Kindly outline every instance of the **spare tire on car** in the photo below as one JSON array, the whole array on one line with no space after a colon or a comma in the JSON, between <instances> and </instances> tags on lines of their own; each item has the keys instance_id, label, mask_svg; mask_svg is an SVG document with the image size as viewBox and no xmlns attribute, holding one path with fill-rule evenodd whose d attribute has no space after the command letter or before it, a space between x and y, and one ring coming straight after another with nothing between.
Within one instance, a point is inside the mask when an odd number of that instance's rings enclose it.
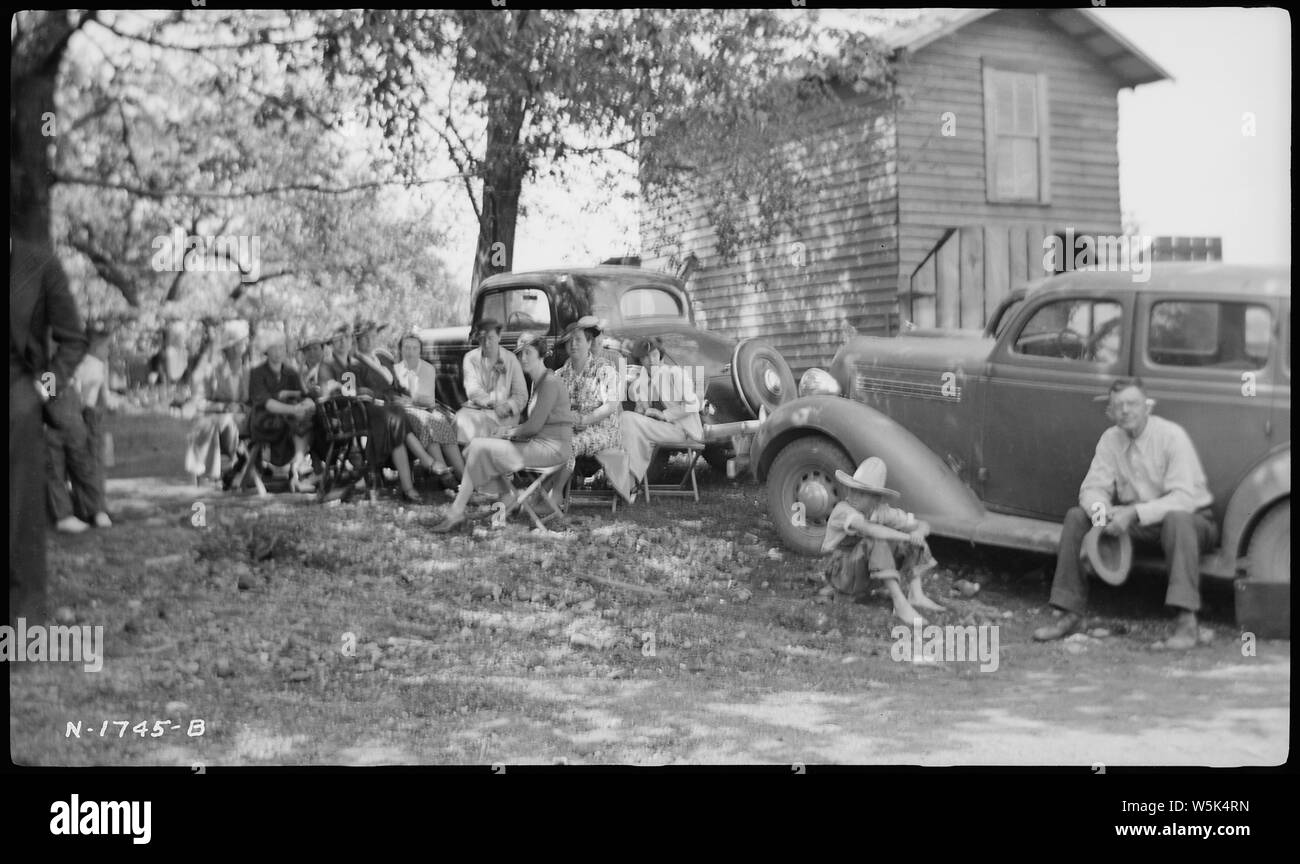
<instances>
[{"instance_id":1,"label":"spare tire on car","mask_svg":"<svg viewBox=\"0 0 1300 864\"><path fill-rule=\"evenodd\" d=\"M780 405L797 397L796 383L788 365L780 353L772 346L755 339L745 339L738 344L733 353L731 364L733 384L742 401L755 419L759 416L760 409L765 409L770 414Z\"/></svg>"}]
</instances>

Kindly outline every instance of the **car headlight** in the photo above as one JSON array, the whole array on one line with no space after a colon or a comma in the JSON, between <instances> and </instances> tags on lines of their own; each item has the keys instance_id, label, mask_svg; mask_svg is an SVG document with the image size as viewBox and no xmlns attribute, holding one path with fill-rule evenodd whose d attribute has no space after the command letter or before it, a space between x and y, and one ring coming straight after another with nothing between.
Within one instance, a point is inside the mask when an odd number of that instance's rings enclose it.
<instances>
[{"instance_id":1,"label":"car headlight","mask_svg":"<svg viewBox=\"0 0 1300 864\"><path fill-rule=\"evenodd\" d=\"M817 368L811 368L804 373L799 382L798 391L800 397L812 395L841 395L842 391L837 381L827 371Z\"/></svg>"}]
</instances>

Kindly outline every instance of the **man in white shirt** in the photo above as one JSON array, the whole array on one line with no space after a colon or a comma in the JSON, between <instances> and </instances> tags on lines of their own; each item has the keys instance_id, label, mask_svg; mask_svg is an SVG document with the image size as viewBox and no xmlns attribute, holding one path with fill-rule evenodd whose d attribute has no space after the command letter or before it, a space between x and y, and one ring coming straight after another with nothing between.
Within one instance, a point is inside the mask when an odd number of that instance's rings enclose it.
<instances>
[{"instance_id":1,"label":"man in white shirt","mask_svg":"<svg viewBox=\"0 0 1300 864\"><path fill-rule=\"evenodd\" d=\"M1150 414L1150 405L1140 378L1121 378L1110 387L1108 415L1116 424L1103 433L1079 494L1079 506L1069 510L1063 527L1050 603L1064 612L1057 622L1034 631L1036 641L1056 640L1082 629L1089 583L1080 568L1080 549L1084 537L1095 523L1114 536L1126 532L1138 543L1160 543L1170 572L1165 603L1179 610L1174 636L1164 642L1167 648L1186 649L1197 645L1198 629L1200 555L1216 546L1219 533L1209 508L1212 500L1198 455L1185 430L1176 423Z\"/></svg>"}]
</instances>

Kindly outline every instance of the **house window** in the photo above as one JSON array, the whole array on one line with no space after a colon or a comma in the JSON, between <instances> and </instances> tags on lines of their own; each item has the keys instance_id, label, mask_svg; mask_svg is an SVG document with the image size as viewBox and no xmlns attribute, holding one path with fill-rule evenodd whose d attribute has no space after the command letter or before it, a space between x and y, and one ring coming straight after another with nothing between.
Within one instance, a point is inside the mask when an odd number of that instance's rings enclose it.
<instances>
[{"instance_id":1,"label":"house window","mask_svg":"<svg viewBox=\"0 0 1300 864\"><path fill-rule=\"evenodd\" d=\"M1049 147L1046 74L1003 68L985 63L984 70L986 173L987 198L990 202L1009 203L1049 203Z\"/></svg>"}]
</instances>

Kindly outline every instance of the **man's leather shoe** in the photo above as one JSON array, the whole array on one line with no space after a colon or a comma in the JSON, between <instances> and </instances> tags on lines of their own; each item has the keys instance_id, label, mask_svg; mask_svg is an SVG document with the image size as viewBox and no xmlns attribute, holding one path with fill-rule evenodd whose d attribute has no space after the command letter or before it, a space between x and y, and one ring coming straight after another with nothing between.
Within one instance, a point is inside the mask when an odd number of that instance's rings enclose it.
<instances>
[{"instance_id":1,"label":"man's leather shoe","mask_svg":"<svg viewBox=\"0 0 1300 864\"><path fill-rule=\"evenodd\" d=\"M1059 620L1052 624L1036 629L1033 634L1034 641L1054 641L1083 630L1083 616L1068 612L1063 614Z\"/></svg>"},{"instance_id":2,"label":"man's leather shoe","mask_svg":"<svg viewBox=\"0 0 1300 864\"><path fill-rule=\"evenodd\" d=\"M1181 616L1173 635L1164 641L1165 649L1183 651L1191 649L1198 644L1199 634L1199 626L1194 617L1189 620L1183 620Z\"/></svg>"}]
</instances>

